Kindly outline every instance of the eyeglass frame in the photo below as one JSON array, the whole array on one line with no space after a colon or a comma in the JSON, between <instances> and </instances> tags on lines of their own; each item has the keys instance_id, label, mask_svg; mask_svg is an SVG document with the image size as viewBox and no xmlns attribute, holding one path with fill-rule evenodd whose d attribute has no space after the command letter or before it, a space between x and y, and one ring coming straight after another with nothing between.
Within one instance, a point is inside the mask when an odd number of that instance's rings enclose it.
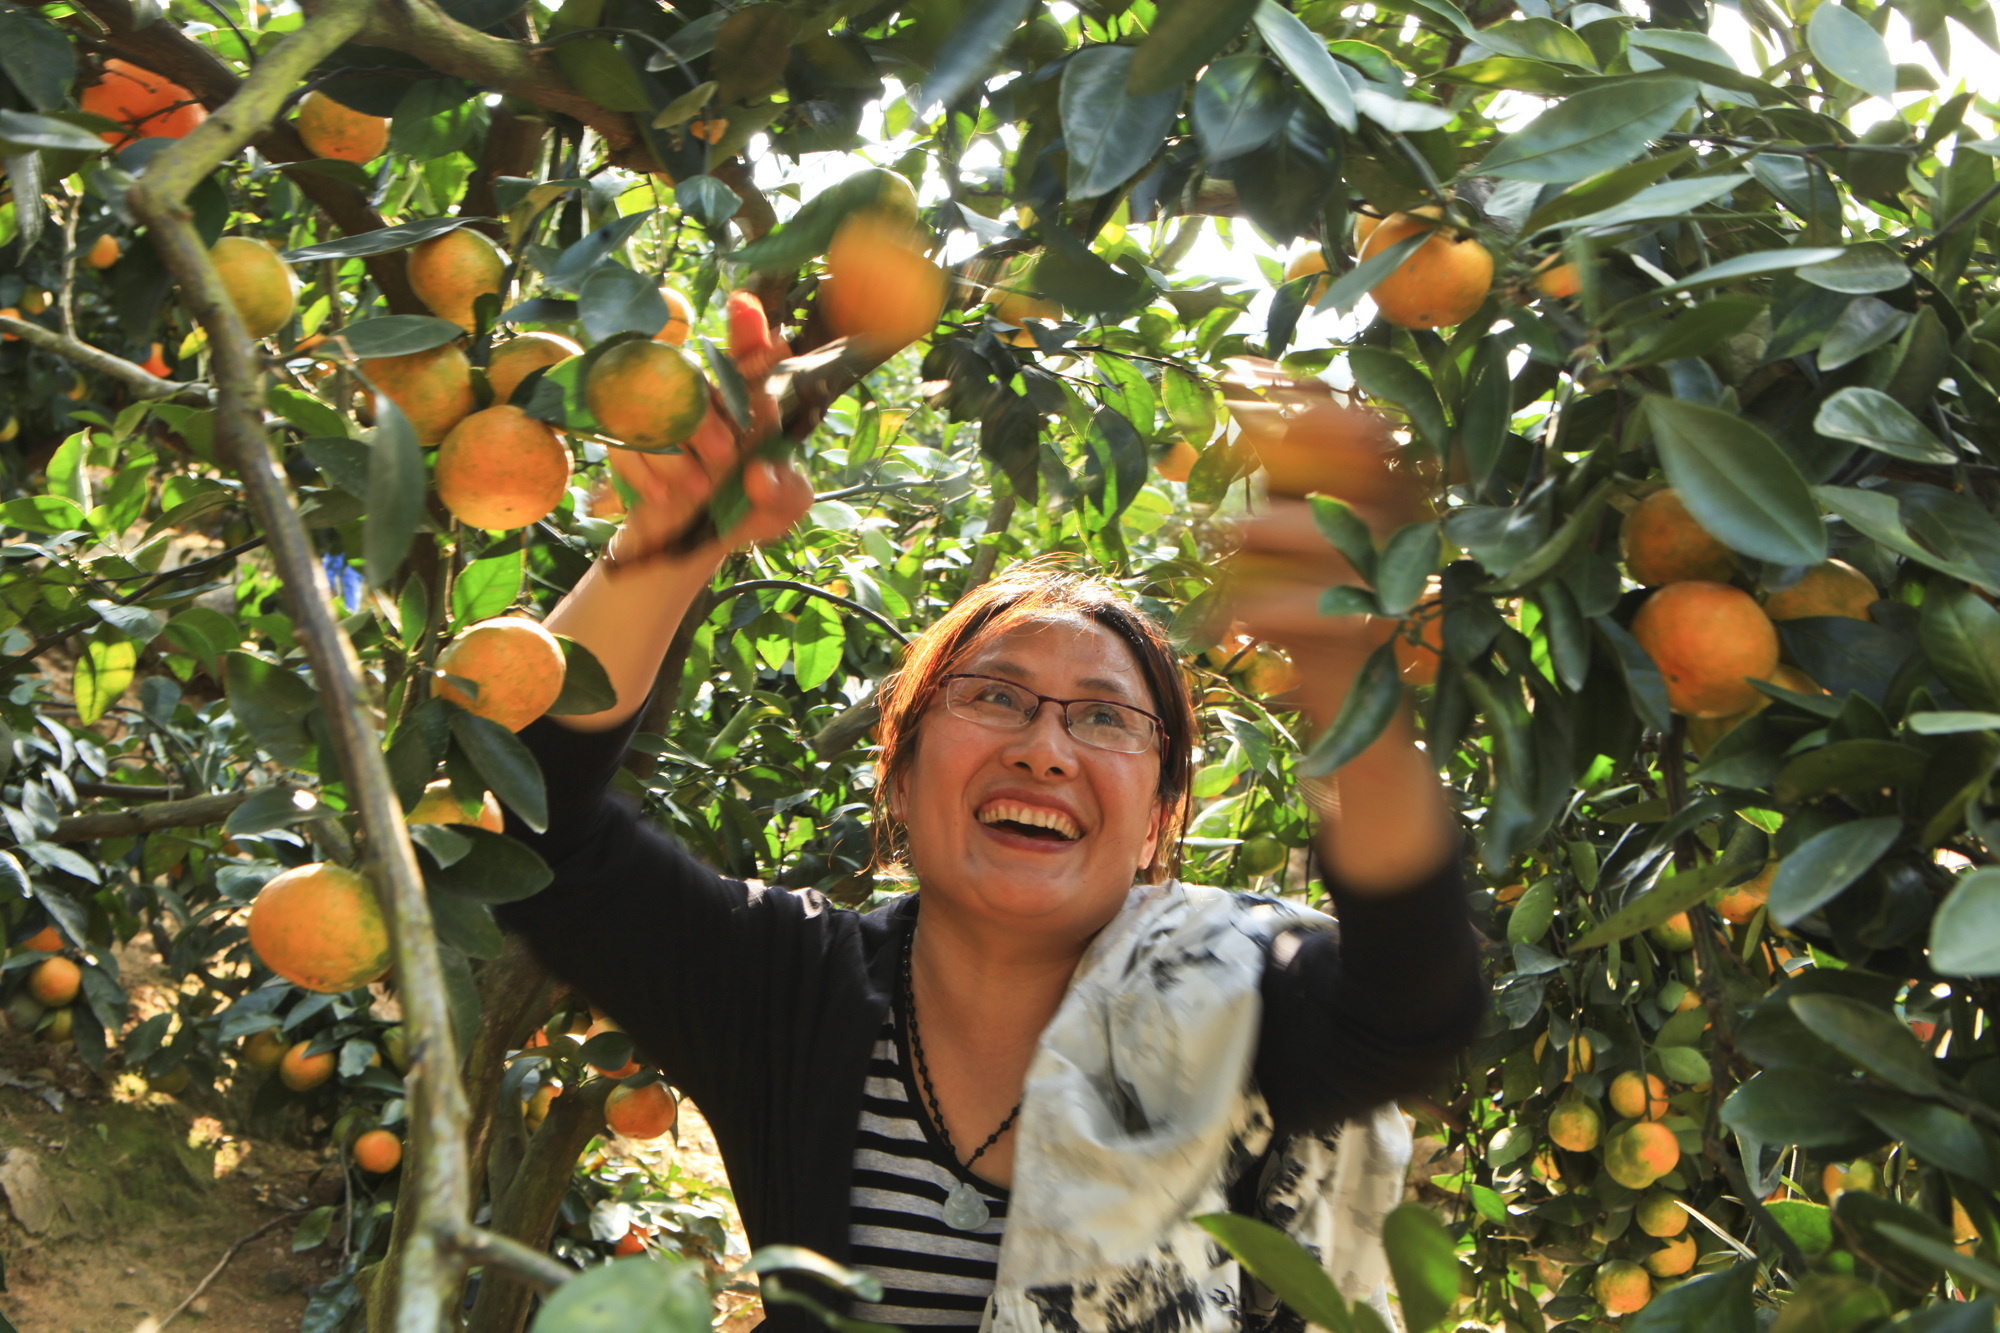
<instances>
[{"instance_id":1,"label":"eyeglass frame","mask_svg":"<svg viewBox=\"0 0 2000 1333\"><path fill-rule=\"evenodd\" d=\"M1015 681L985 673L948 673L939 679L938 697L953 717L964 717L951 708L948 693L951 683L960 679L978 679L1003 684L1033 696L1038 703L1018 728L996 727L1005 730L1028 730L1039 715L1043 704L1057 703L1064 732L1078 743L1107 753L1142 754L1155 749L1164 757L1170 744L1165 719L1150 711L1124 701L1092 697L1061 699L1039 693ZM1154 726L1152 742L1145 750L1121 751L1095 744L1077 736L1072 728L1067 711L1068 705L1085 702L1101 703L1135 712L1148 719ZM977 718L963 718L978 725L994 726Z\"/></svg>"}]
</instances>

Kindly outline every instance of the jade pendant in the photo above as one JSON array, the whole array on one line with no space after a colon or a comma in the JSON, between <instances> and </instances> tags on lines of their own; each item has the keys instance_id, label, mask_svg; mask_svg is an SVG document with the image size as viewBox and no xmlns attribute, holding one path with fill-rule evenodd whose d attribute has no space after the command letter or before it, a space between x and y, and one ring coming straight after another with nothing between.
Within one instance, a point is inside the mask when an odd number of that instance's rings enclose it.
<instances>
[{"instance_id":1,"label":"jade pendant","mask_svg":"<svg viewBox=\"0 0 2000 1333\"><path fill-rule=\"evenodd\" d=\"M942 1219L947 1226L959 1231L972 1232L985 1225L990 1219L990 1210L978 1192L968 1184L960 1181L949 1193L942 1208Z\"/></svg>"}]
</instances>

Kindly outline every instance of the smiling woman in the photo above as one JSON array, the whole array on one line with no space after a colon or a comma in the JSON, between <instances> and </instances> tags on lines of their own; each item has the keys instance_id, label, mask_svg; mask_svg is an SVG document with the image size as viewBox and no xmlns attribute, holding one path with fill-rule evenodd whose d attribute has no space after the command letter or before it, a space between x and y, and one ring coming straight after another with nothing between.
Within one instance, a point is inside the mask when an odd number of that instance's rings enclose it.
<instances>
[{"instance_id":1,"label":"smiling woman","mask_svg":"<svg viewBox=\"0 0 2000 1333\"><path fill-rule=\"evenodd\" d=\"M548 619L604 662L620 701L602 715L539 721L522 733L548 779L548 833L508 829L539 849L556 874L552 888L505 911L552 969L586 992L713 1124L751 1242L809 1247L879 1278L880 1297L857 1305L824 1288L816 1296L862 1318L909 1328L1202 1331L1296 1329L1300 1322L1242 1276L1190 1217L1226 1209L1261 1216L1314 1248L1351 1298L1380 1286L1379 1218L1400 1199L1408 1133L1389 1099L1427 1085L1469 1033L1483 1003L1448 811L1403 722L1316 793L1330 817L1319 838L1337 923L1292 904L1181 884L1175 877L1197 731L1183 671L1162 630L1106 583L1042 563L973 587L911 644L902 671L883 687L877 823L884 859L900 854L917 888L866 914L718 875L606 795L674 627L731 547L784 532L812 500L790 469L749 469L750 515L726 537L687 557L655 554L738 456L740 441L713 412L681 455L614 454L637 497L611 553ZM1374 638L1366 625L1317 615L1317 584L1353 576L1299 514L1284 509L1243 533L1246 546L1296 572L1307 610L1289 584L1242 591L1233 610L1255 633L1286 644L1305 667L1301 703L1322 724L1336 712ZM737 320L731 341L754 392L769 356L762 328ZM775 1305L773 1326L817 1327L798 1306Z\"/></svg>"}]
</instances>

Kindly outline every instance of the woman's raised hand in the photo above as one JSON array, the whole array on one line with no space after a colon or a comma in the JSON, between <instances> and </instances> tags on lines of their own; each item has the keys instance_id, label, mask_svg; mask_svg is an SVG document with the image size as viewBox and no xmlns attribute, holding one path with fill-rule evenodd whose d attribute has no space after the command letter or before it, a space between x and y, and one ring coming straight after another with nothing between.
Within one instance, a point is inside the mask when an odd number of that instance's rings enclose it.
<instances>
[{"instance_id":1,"label":"woman's raised hand","mask_svg":"<svg viewBox=\"0 0 2000 1333\"><path fill-rule=\"evenodd\" d=\"M780 427L778 407L768 389L768 373L790 350L772 333L757 296L740 290L729 295L727 307L729 347L749 391L751 422L748 430L738 431L712 394L705 418L679 454L656 454L621 448L611 449L610 464L637 497L620 532L613 537L615 557L622 563L640 561L657 552L690 524L707 504L717 484L734 467L743 450ZM813 503L810 481L788 464L758 460L746 466L742 483L751 508L745 517L719 540L725 550L782 536Z\"/></svg>"}]
</instances>

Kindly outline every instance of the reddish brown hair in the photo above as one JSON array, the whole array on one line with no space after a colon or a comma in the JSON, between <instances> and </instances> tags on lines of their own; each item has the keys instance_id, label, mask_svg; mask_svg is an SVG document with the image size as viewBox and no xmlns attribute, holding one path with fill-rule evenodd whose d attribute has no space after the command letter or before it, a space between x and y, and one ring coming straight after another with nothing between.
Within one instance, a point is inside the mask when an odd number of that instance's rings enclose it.
<instances>
[{"instance_id":1,"label":"reddish brown hair","mask_svg":"<svg viewBox=\"0 0 2000 1333\"><path fill-rule=\"evenodd\" d=\"M1160 769L1155 793L1163 813L1158 844L1146 874L1155 879L1179 871L1181 831L1187 819L1197 722L1183 671L1163 630L1113 586L1100 579L1034 561L968 592L909 645L902 668L884 683L879 693L881 720L876 795L878 862L894 861L903 831L889 809L889 795L914 767L921 719L938 695L944 679L989 642L1025 624L1054 616L1071 615L1087 618L1110 631L1130 650L1164 725L1159 743Z\"/></svg>"}]
</instances>

